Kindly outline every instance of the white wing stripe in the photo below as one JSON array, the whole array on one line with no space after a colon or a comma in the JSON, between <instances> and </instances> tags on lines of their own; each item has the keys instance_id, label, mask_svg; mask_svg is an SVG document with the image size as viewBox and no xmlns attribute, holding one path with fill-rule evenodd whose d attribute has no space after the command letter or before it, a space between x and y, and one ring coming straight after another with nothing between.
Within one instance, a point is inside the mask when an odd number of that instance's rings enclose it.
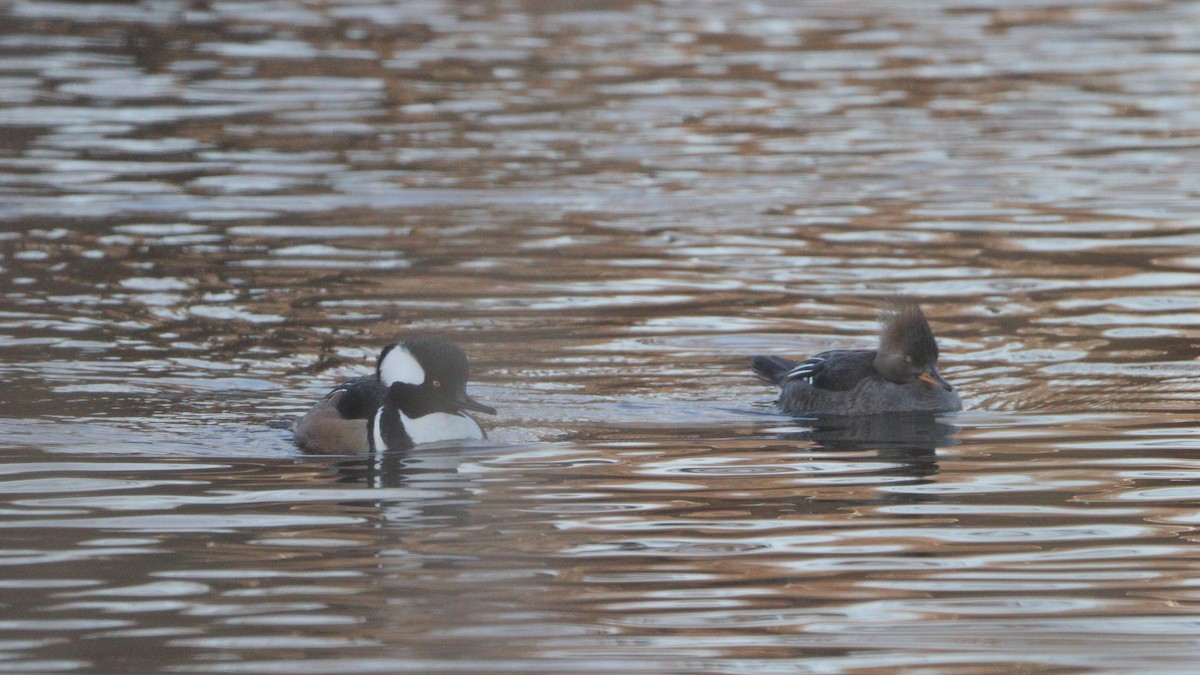
<instances>
[{"instance_id":1,"label":"white wing stripe","mask_svg":"<svg viewBox=\"0 0 1200 675\"><path fill-rule=\"evenodd\" d=\"M380 407L374 415L372 427L374 440L374 451L379 452L387 451L388 447L382 435L382 416L385 408Z\"/></svg>"},{"instance_id":2,"label":"white wing stripe","mask_svg":"<svg viewBox=\"0 0 1200 675\"><path fill-rule=\"evenodd\" d=\"M811 378L820 365L827 360L820 357L812 357L802 362L786 374L785 380L806 379Z\"/></svg>"}]
</instances>

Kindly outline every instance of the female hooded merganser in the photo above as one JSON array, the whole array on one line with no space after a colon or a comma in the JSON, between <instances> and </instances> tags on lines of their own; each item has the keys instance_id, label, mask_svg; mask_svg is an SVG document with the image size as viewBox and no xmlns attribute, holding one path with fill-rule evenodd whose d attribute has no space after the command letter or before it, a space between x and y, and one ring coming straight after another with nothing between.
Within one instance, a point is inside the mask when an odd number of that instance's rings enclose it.
<instances>
[{"instance_id":1,"label":"female hooded merganser","mask_svg":"<svg viewBox=\"0 0 1200 675\"><path fill-rule=\"evenodd\" d=\"M408 449L418 444L449 440L469 439L482 440L487 436L466 410L495 415L496 410L476 401L467 394L468 366L466 355L455 345L437 339L414 339L389 345L383 349L378 359L374 376L361 378L340 384L293 425L293 435L298 446L310 452L333 454L346 454Z\"/></svg>"},{"instance_id":2,"label":"female hooded merganser","mask_svg":"<svg viewBox=\"0 0 1200 675\"><path fill-rule=\"evenodd\" d=\"M751 364L758 375L782 388L778 405L784 412L801 415L833 415L854 416L918 412L931 413L962 410L961 400L953 386L946 382L937 372L938 348L934 335L918 304L909 299L897 299L881 313L881 334L879 350L838 350L825 352L798 363L776 356L755 356Z\"/></svg>"}]
</instances>

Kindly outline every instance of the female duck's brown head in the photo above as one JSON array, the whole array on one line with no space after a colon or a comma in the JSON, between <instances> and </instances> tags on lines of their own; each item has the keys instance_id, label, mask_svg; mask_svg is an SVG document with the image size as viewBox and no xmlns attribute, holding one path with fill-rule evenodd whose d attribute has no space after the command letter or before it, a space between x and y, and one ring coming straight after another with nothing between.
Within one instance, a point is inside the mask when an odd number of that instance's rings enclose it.
<instances>
[{"instance_id":1,"label":"female duck's brown head","mask_svg":"<svg viewBox=\"0 0 1200 675\"><path fill-rule=\"evenodd\" d=\"M894 299L880 314L881 338L874 362L875 369L886 379L899 385L919 381L950 391L954 388L941 377L937 370L939 351L935 337L919 305L913 299Z\"/></svg>"}]
</instances>

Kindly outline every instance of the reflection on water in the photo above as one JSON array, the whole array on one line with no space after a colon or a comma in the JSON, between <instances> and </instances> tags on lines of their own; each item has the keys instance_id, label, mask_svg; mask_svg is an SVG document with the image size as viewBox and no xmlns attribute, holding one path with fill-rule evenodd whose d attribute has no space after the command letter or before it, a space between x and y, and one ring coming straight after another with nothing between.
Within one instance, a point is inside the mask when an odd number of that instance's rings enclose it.
<instances>
[{"instance_id":1,"label":"reflection on water","mask_svg":"<svg viewBox=\"0 0 1200 675\"><path fill-rule=\"evenodd\" d=\"M1195 544L1198 267L1196 213L1200 9L1191 2L775 2L742 3L590 2L64 3L17 0L0 5L0 310L0 568L0 657L8 671L314 672L604 670L1191 669L1197 625ZM500 409L487 444L430 448L372 458L301 456L279 426L342 379L368 372L380 346L412 333L450 336L470 353L480 396ZM748 355L874 346L879 300L897 291L920 296L941 342L943 373L963 391L967 413L874 420L796 420L770 412L771 391L748 373Z\"/></svg>"},{"instance_id":2,"label":"reflection on water","mask_svg":"<svg viewBox=\"0 0 1200 675\"><path fill-rule=\"evenodd\" d=\"M868 449L925 452L932 453L936 448L956 445L953 436L960 428L942 421L954 417L919 413L910 414L857 417L821 417L807 422L812 428L804 432L780 434L784 438L813 441L821 449L850 451Z\"/></svg>"}]
</instances>

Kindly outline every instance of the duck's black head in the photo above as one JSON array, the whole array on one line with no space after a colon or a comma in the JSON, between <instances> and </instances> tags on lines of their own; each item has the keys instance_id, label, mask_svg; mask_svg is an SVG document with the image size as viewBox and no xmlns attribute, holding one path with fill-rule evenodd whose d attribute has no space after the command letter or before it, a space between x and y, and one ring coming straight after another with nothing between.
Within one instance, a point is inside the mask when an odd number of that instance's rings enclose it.
<instances>
[{"instance_id":1,"label":"duck's black head","mask_svg":"<svg viewBox=\"0 0 1200 675\"><path fill-rule=\"evenodd\" d=\"M905 384L919 380L950 391L954 388L942 378L937 370L939 352L937 343L932 331L917 302L911 299L901 298L892 301L880 314L881 338L874 364L882 376L894 383Z\"/></svg>"},{"instance_id":2,"label":"duck's black head","mask_svg":"<svg viewBox=\"0 0 1200 675\"><path fill-rule=\"evenodd\" d=\"M389 401L408 417L415 418L436 412L457 413L467 410L496 415L495 409L475 401L466 392L469 369L466 354L455 345L438 339L419 338L389 345L381 351L376 370L380 382L388 388Z\"/></svg>"}]
</instances>

